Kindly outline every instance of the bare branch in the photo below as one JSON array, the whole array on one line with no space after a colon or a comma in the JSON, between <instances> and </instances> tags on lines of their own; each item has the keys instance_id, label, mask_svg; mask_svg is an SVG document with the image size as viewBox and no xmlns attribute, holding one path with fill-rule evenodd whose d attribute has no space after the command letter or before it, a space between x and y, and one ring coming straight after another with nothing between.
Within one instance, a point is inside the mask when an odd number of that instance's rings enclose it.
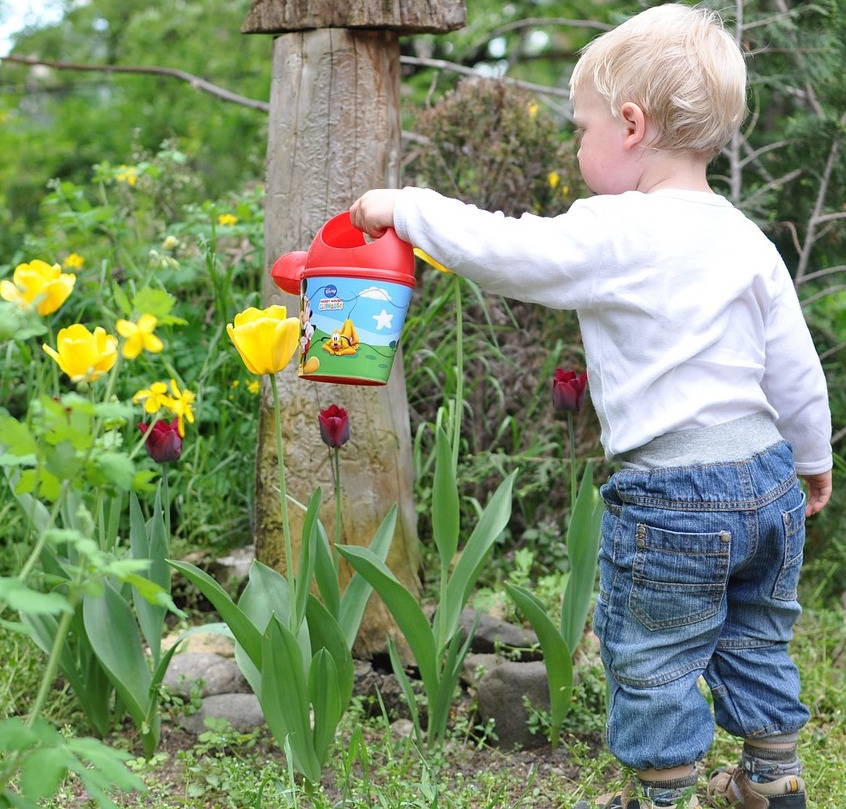
<instances>
[{"instance_id":1,"label":"bare branch","mask_svg":"<svg viewBox=\"0 0 846 809\"><path fill-rule=\"evenodd\" d=\"M818 292L801 301L801 306L804 307L816 301L828 296L839 292L846 291L846 284L841 284L839 285L832 286Z\"/></svg>"},{"instance_id":2,"label":"bare branch","mask_svg":"<svg viewBox=\"0 0 846 809\"><path fill-rule=\"evenodd\" d=\"M826 359L831 356L837 353L845 347L846 347L846 340L826 350L819 355L821 361Z\"/></svg>"},{"instance_id":3,"label":"bare branch","mask_svg":"<svg viewBox=\"0 0 846 809\"><path fill-rule=\"evenodd\" d=\"M820 224L836 220L846 219L846 211L842 211L822 215L815 217L814 222L816 224Z\"/></svg>"},{"instance_id":4,"label":"bare branch","mask_svg":"<svg viewBox=\"0 0 846 809\"><path fill-rule=\"evenodd\" d=\"M838 272L846 271L846 264L826 268L821 270L810 273L806 275L801 279L800 284L816 279L834 274Z\"/></svg>"},{"instance_id":5,"label":"bare branch","mask_svg":"<svg viewBox=\"0 0 846 809\"><path fill-rule=\"evenodd\" d=\"M740 162L740 168L744 167L749 163L767 153L778 148L780 148L792 142L791 140L783 139L766 145L748 153Z\"/></svg>"},{"instance_id":6,"label":"bare branch","mask_svg":"<svg viewBox=\"0 0 846 809\"><path fill-rule=\"evenodd\" d=\"M787 11L777 14L748 23L743 24L742 26L744 33L752 29L770 24L779 20L791 17L801 13L802 9L800 8L794 8Z\"/></svg>"},{"instance_id":7,"label":"bare branch","mask_svg":"<svg viewBox=\"0 0 846 809\"><path fill-rule=\"evenodd\" d=\"M797 254L801 252L801 244L796 226L794 222L788 220L777 223L777 225L782 226L787 228L791 235L792 242Z\"/></svg>"},{"instance_id":8,"label":"bare branch","mask_svg":"<svg viewBox=\"0 0 846 809\"><path fill-rule=\"evenodd\" d=\"M478 70L457 63L439 59L407 56L403 55L400 59L401 63L452 71L464 75L472 76L478 78L485 78ZM565 98L569 100L570 94L569 90L546 86L516 79L505 76L499 79L504 82L543 95Z\"/></svg>"},{"instance_id":9,"label":"bare branch","mask_svg":"<svg viewBox=\"0 0 846 809\"><path fill-rule=\"evenodd\" d=\"M220 99L254 109L269 112L269 103L264 101L245 97L213 84L197 76L178 69L154 66L138 66L104 65L70 63L15 56L3 56L0 60L32 66L41 65L62 70L89 71L158 75L177 79L188 83L196 89L210 94Z\"/></svg>"},{"instance_id":10,"label":"bare branch","mask_svg":"<svg viewBox=\"0 0 846 809\"><path fill-rule=\"evenodd\" d=\"M832 445L837 443L846 436L846 426L837 431L832 437L831 441Z\"/></svg>"},{"instance_id":11,"label":"bare branch","mask_svg":"<svg viewBox=\"0 0 846 809\"><path fill-rule=\"evenodd\" d=\"M802 173L803 169L795 169L780 177L765 184L757 189L740 203L739 207L744 208L749 207L754 200L760 196L773 189L783 185L794 179Z\"/></svg>"},{"instance_id":12,"label":"bare branch","mask_svg":"<svg viewBox=\"0 0 846 809\"><path fill-rule=\"evenodd\" d=\"M823 109L817 98L816 93L810 82L806 82L804 86L806 98L811 107L819 118L824 118L825 114ZM805 61L798 49L791 52L798 67L800 75L809 75ZM789 14L791 10L788 6L786 0L776 0L776 5L782 13Z\"/></svg>"},{"instance_id":13,"label":"bare branch","mask_svg":"<svg viewBox=\"0 0 846 809\"><path fill-rule=\"evenodd\" d=\"M613 29L612 25L591 20L561 18L557 17L534 17L514 21L501 26L493 30L487 39L489 41L509 31L530 27L540 27L549 25L553 26L585 28L607 31Z\"/></svg>"}]
</instances>

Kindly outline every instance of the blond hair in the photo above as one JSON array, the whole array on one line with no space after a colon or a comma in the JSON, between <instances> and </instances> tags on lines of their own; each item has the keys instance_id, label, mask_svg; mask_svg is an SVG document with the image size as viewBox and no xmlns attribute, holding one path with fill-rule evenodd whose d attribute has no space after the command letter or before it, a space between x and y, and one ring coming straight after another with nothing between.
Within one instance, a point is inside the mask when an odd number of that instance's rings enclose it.
<instances>
[{"instance_id":1,"label":"blond hair","mask_svg":"<svg viewBox=\"0 0 846 809\"><path fill-rule=\"evenodd\" d=\"M657 136L648 144L653 148L691 152L714 157L738 129L746 113L746 70L743 55L733 38L726 32L717 12L676 3L671 3L647 9L589 43L583 50L570 80L571 98L574 89L593 89L609 103L611 114L618 118L622 104L632 102L640 106L657 129Z\"/></svg>"}]
</instances>

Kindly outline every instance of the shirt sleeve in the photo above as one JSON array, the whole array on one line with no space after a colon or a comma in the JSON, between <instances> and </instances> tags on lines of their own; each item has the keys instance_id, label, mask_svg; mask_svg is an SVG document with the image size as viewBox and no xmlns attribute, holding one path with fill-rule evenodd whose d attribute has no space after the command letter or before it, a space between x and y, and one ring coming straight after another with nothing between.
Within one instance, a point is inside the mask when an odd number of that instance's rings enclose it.
<instances>
[{"instance_id":1,"label":"shirt sleeve","mask_svg":"<svg viewBox=\"0 0 846 809\"><path fill-rule=\"evenodd\" d=\"M779 257L776 270L776 293L773 297L767 320L765 366L762 387L768 400L777 412L777 425L782 436L793 446L797 474L820 474L832 468L831 421L826 382L821 364L804 318L789 272Z\"/></svg>"},{"instance_id":2,"label":"shirt sleeve","mask_svg":"<svg viewBox=\"0 0 846 809\"><path fill-rule=\"evenodd\" d=\"M501 212L488 212L455 199L445 197L430 189L406 187L397 195L393 226L401 238L422 249L451 270L476 282L487 291L520 300L559 309L587 308L593 301L597 272L603 264L603 233L598 212L589 200L575 202L567 213L553 218L541 217L527 213L518 218L508 217Z\"/></svg>"}]
</instances>

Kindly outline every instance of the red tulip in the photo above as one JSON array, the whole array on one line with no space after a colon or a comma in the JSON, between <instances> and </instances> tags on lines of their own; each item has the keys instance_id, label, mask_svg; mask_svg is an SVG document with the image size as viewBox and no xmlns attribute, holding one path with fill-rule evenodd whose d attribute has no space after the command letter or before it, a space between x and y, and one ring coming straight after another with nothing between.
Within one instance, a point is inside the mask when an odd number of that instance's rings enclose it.
<instances>
[{"instance_id":1,"label":"red tulip","mask_svg":"<svg viewBox=\"0 0 846 809\"><path fill-rule=\"evenodd\" d=\"M339 448L350 439L350 429L347 411L334 404L323 410L319 411L318 417L321 437L325 444L331 448Z\"/></svg>"},{"instance_id":2,"label":"red tulip","mask_svg":"<svg viewBox=\"0 0 846 809\"><path fill-rule=\"evenodd\" d=\"M553 403L555 410L561 413L568 413L577 412L581 409L587 384L587 371L577 375L574 371L566 371L560 368L556 369L552 385Z\"/></svg>"},{"instance_id":3,"label":"red tulip","mask_svg":"<svg viewBox=\"0 0 846 809\"><path fill-rule=\"evenodd\" d=\"M147 435L145 443L148 454L157 462L163 464L178 460L181 454L182 446L182 438L179 433L178 426L178 419L176 418L171 421L157 420L150 429L149 425L142 423L137 424L140 431Z\"/></svg>"}]
</instances>

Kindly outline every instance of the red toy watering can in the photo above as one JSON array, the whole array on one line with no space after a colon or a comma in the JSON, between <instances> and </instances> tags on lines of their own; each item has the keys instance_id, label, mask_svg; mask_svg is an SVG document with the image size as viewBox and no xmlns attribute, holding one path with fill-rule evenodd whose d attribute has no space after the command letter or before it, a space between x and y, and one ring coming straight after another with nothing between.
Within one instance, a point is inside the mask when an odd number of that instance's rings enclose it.
<instances>
[{"instance_id":1,"label":"red toy watering can","mask_svg":"<svg viewBox=\"0 0 846 809\"><path fill-rule=\"evenodd\" d=\"M327 221L317 233L308 252L299 251L286 254L277 259L271 271L274 282L287 293L300 295L301 350L298 373L301 378L342 384L383 385L387 382L415 282L412 245L400 239L391 227L380 238L367 242L362 231L353 226L347 211Z\"/></svg>"}]
</instances>

